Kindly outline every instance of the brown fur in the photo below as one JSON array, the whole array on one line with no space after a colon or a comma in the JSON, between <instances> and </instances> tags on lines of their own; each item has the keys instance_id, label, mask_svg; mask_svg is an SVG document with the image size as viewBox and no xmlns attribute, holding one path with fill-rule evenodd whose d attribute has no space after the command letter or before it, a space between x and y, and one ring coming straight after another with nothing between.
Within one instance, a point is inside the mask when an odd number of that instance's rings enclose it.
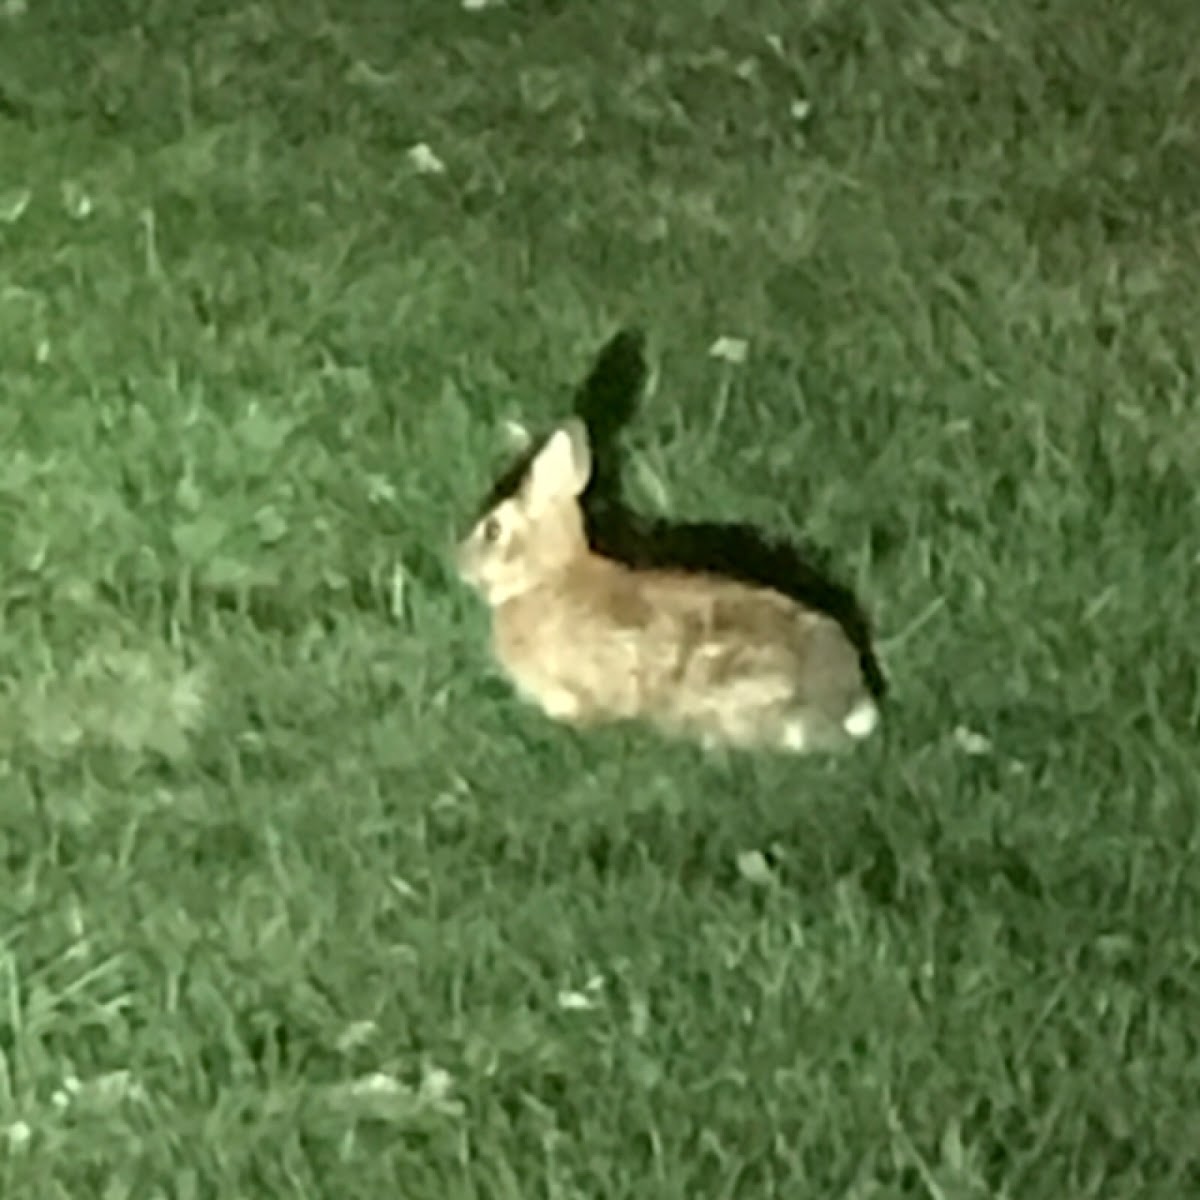
<instances>
[{"instance_id":1,"label":"brown fur","mask_svg":"<svg viewBox=\"0 0 1200 1200\"><path fill-rule=\"evenodd\" d=\"M585 430L572 421L553 435L534 459L518 491L487 512L459 548L459 571L493 608L493 651L519 690L553 719L579 724L644 718L667 730L714 744L808 750L848 741L847 716L870 702L854 648L837 622L774 591L715 576L631 568L588 550L578 498L592 469Z\"/></svg>"}]
</instances>

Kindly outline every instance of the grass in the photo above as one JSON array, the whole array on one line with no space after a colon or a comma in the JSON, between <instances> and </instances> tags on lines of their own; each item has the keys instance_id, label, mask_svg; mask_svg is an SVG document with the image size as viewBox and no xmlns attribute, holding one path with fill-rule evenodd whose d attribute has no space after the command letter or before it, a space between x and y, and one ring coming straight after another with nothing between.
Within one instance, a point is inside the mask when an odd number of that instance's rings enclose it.
<instances>
[{"instance_id":1,"label":"grass","mask_svg":"<svg viewBox=\"0 0 1200 1200\"><path fill-rule=\"evenodd\" d=\"M1195 660L1200 343L1200 82L1195 5L1184 0L1074 0L559 4L529 0L471 13L448 1L79 3L0 5L0 897L0 1193L8 1200L243 1197L688 1198L1147 1200L1200 1194L1200 870L1197 866L1200 676ZM848 760L714 760L633 729L576 737L518 704L487 666L481 611L455 582L445 552L504 457L504 420L547 427L612 332L631 322L650 334L652 385L628 432L631 496L648 513L748 521L824 544L872 611L893 687L885 738ZM707 355L720 336L747 339L741 366ZM446 169L423 175L407 154L421 142Z\"/></svg>"}]
</instances>

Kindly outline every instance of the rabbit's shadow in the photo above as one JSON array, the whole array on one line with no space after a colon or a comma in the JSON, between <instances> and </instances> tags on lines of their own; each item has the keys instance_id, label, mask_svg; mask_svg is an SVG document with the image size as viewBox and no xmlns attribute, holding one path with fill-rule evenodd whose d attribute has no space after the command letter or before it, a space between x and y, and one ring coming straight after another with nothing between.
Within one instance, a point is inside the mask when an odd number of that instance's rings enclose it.
<instances>
[{"instance_id":1,"label":"rabbit's shadow","mask_svg":"<svg viewBox=\"0 0 1200 1200\"><path fill-rule=\"evenodd\" d=\"M619 331L599 352L585 380L575 392L574 410L587 427L593 448L593 476L582 498L589 539L595 551L633 566L714 572L775 589L836 619L859 652L866 683L877 699L882 700L888 685L873 649L869 620L853 591L828 573L828 554L812 546L775 539L750 524L712 521L676 522L636 514L625 501L623 485L625 454L619 435L637 409L647 377L643 334L634 328Z\"/></svg>"}]
</instances>

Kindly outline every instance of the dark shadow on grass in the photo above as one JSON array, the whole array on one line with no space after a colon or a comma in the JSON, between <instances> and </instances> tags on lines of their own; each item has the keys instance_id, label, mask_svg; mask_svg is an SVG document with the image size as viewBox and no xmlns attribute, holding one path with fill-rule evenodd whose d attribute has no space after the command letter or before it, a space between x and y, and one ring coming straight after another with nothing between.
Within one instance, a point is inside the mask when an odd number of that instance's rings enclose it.
<instances>
[{"instance_id":1,"label":"dark shadow on grass","mask_svg":"<svg viewBox=\"0 0 1200 1200\"><path fill-rule=\"evenodd\" d=\"M869 620L854 593L830 574L827 554L814 547L773 538L749 524L712 521L674 522L640 516L623 500L624 452L619 435L637 410L647 376L643 335L633 328L619 331L600 351L588 375L576 392L574 410L587 426L593 447L593 477L582 499L590 538L595 551L630 565L718 573L778 591L837 619L858 651L867 685L878 700L883 700L888 685L873 649ZM530 456L524 456L503 481L509 492Z\"/></svg>"},{"instance_id":2,"label":"dark shadow on grass","mask_svg":"<svg viewBox=\"0 0 1200 1200\"><path fill-rule=\"evenodd\" d=\"M0 85L0 119L29 126L34 125L32 105Z\"/></svg>"}]
</instances>

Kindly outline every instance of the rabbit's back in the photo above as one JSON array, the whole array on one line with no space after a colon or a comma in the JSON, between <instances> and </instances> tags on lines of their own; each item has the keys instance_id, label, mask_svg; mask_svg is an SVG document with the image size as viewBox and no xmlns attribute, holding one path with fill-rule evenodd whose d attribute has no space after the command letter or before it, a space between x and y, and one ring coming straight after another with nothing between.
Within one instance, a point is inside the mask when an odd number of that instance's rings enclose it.
<instances>
[{"instance_id":1,"label":"rabbit's back","mask_svg":"<svg viewBox=\"0 0 1200 1200\"><path fill-rule=\"evenodd\" d=\"M838 625L777 593L724 579L669 572L635 571L595 557L553 585L531 591L496 613L496 654L523 692L553 715L573 720L643 718L715 741L782 742L795 737L796 713L803 709L830 713L838 721L861 687L856 656Z\"/></svg>"},{"instance_id":2,"label":"rabbit's back","mask_svg":"<svg viewBox=\"0 0 1200 1200\"><path fill-rule=\"evenodd\" d=\"M675 634L680 670L674 684L663 691L662 704L665 720L716 740L743 744L766 743L781 744L820 740L824 730L839 725L862 691L861 673L856 653L840 626L827 616L801 606L777 592L722 579L703 578L701 588L694 579L684 576L663 579L664 609L675 612Z\"/></svg>"}]
</instances>

